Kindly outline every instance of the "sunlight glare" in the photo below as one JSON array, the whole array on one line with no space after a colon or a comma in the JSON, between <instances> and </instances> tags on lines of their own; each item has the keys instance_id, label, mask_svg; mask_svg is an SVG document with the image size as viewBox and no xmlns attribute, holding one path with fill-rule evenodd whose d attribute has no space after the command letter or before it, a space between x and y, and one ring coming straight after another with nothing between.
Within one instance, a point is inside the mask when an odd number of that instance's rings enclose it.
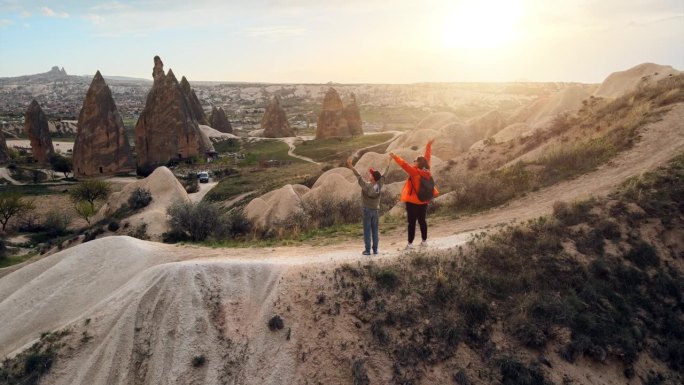
<instances>
[{"instance_id":1,"label":"sunlight glare","mask_svg":"<svg viewBox=\"0 0 684 385\"><path fill-rule=\"evenodd\" d=\"M443 43L446 48L455 48L478 49L499 48L512 42L520 36L520 20L523 14L523 7L521 1L511 0L483 0L479 1L469 0L462 0L457 3L450 13L446 15L443 26Z\"/></svg>"}]
</instances>

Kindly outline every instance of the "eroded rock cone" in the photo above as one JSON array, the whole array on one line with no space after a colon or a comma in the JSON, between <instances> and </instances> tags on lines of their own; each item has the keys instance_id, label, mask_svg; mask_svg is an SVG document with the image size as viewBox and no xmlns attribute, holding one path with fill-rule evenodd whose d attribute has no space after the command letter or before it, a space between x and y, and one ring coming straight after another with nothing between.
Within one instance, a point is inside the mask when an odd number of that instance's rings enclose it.
<instances>
[{"instance_id":1,"label":"eroded rock cone","mask_svg":"<svg viewBox=\"0 0 684 385\"><path fill-rule=\"evenodd\" d=\"M28 137L31 144L33 157L37 162L45 164L49 162L50 158L54 153L54 150L48 126L48 121L38 102L34 99L30 104L25 114L24 131Z\"/></svg>"},{"instance_id":2,"label":"eroded rock cone","mask_svg":"<svg viewBox=\"0 0 684 385\"><path fill-rule=\"evenodd\" d=\"M179 160L197 156L204 157L208 149L202 140L197 121L194 118L185 96L175 76L170 69L165 76L163 72L163 64L159 58L155 56L155 66L153 71L154 83L147 97L146 104L136 124L136 145L138 174L149 175L156 167L168 164L170 160L175 159Z\"/></svg>"},{"instance_id":3,"label":"eroded rock cone","mask_svg":"<svg viewBox=\"0 0 684 385\"><path fill-rule=\"evenodd\" d=\"M287 137L296 136L295 130L290 127L286 114L283 108L281 107L279 98L277 96L272 99L261 120L261 127L263 130L264 137L274 138L279 137Z\"/></svg>"},{"instance_id":4,"label":"eroded rock cone","mask_svg":"<svg viewBox=\"0 0 684 385\"><path fill-rule=\"evenodd\" d=\"M321 110L318 119L316 133L316 139L322 139L332 137L347 136L351 135L348 124L345 118L343 102L335 89L331 87L325 94Z\"/></svg>"},{"instance_id":5,"label":"eroded rock cone","mask_svg":"<svg viewBox=\"0 0 684 385\"><path fill-rule=\"evenodd\" d=\"M10 159L9 154L8 148L6 142L3 132L0 129L0 163L8 163Z\"/></svg>"},{"instance_id":6,"label":"eroded rock cone","mask_svg":"<svg viewBox=\"0 0 684 385\"><path fill-rule=\"evenodd\" d=\"M359 109L356 100L355 94L352 93L350 97L350 101L344 109L344 116L349 128L350 134L353 136L359 135L363 135L362 121Z\"/></svg>"},{"instance_id":7,"label":"eroded rock cone","mask_svg":"<svg viewBox=\"0 0 684 385\"><path fill-rule=\"evenodd\" d=\"M218 109L214 106L211 113L209 120L209 125L213 128L221 132L226 133L232 133L233 129L230 122L227 118L224 110L220 106Z\"/></svg>"},{"instance_id":8,"label":"eroded rock cone","mask_svg":"<svg viewBox=\"0 0 684 385\"><path fill-rule=\"evenodd\" d=\"M182 91L187 100L189 107L193 117L197 122L199 124L205 125L209 125L208 121L205 114L200 102L194 91L191 87L188 81L184 75L181 80L180 85Z\"/></svg>"},{"instance_id":9,"label":"eroded rock cone","mask_svg":"<svg viewBox=\"0 0 684 385\"><path fill-rule=\"evenodd\" d=\"M78 129L73 150L73 167L75 175L90 176L105 174L113 174L119 172L130 171L134 169L131 151L122 118L118 111L109 88L98 70L95 75L87 92L78 120Z\"/></svg>"}]
</instances>

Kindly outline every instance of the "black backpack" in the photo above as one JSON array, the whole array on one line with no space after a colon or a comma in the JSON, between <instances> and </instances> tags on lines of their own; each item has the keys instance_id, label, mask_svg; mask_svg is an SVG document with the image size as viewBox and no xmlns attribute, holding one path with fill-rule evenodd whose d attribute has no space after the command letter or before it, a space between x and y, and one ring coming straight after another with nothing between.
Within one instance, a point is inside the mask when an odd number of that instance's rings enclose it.
<instances>
[{"instance_id":1,"label":"black backpack","mask_svg":"<svg viewBox=\"0 0 684 385\"><path fill-rule=\"evenodd\" d=\"M424 202L428 202L434 198L434 190L435 184L431 175L428 180L421 176L420 179L420 184L417 190L417 196L420 201ZM412 182L411 181L411 186L415 189ZM410 176L409 179L410 182Z\"/></svg>"}]
</instances>

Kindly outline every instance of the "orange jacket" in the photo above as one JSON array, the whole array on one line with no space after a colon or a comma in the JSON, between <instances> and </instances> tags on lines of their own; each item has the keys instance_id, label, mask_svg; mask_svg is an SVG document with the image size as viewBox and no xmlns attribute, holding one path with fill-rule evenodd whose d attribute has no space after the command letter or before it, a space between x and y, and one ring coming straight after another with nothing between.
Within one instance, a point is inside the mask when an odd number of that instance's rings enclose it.
<instances>
[{"instance_id":1,"label":"orange jacket","mask_svg":"<svg viewBox=\"0 0 684 385\"><path fill-rule=\"evenodd\" d=\"M428 179L430 178L431 174L430 170L426 169L420 169L413 165L409 164L398 155L394 155L393 159L409 176L409 177L403 187L400 198L400 202L408 202L416 204L426 204L429 202L424 202L419 199L417 195L417 191L420 187L420 178L422 177ZM429 142L426 147L425 155L424 156L430 166L431 150L431 142ZM434 197L438 197L439 193L436 186L433 191Z\"/></svg>"}]
</instances>

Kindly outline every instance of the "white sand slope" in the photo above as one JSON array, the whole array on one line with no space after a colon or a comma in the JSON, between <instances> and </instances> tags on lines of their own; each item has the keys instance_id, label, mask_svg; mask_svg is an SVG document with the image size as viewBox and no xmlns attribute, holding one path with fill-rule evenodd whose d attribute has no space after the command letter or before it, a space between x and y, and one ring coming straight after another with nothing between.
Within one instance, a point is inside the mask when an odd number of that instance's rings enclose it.
<instances>
[{"instance_id":1,"label":"white sand slope","mask_svg":"<svg viewBox=\"0 0 684 385\"><path fill-rule=\"evenodd\" d=\"M642 83L651 83L670 76L682 73L670 66L660 65L652 63L643 63L624 71L615 72L609 75L603 82L594 95L599 97L610 98L616 98L634 89Z\"/></svg>"}]
</instances>

